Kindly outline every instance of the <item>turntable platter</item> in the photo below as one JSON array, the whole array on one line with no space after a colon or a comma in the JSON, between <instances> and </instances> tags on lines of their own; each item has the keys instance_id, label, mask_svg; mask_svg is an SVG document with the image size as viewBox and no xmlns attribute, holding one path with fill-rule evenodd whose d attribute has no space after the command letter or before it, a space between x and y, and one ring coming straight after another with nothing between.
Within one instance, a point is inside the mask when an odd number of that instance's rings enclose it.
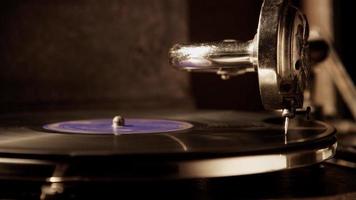
<instances>
[{"instance_id":1,"label":"turntable platter","mask_svg":"<svg viewBox=\"0 0 356 200\"><path fill-rule=\"evenodd\" d=\"M248 113L228 111L178 112L154 112L104 111L102 112L79 112L29 113L2 115L0 121L0 152L2 156L21 158L29 162L28 159L45 161L49 163L66 163L74 170L73 174L66 174L67 177L107 177L96 173L103 173L111 169L116 175L110 174L110 178L126 178L130 179L159 177L164 178L184 178L215 177L252 174L298 167L321 162L333 155L336 147L336 141L334 137L335 130L330 126L322 122L297 119L292 122L288 136L284 135L283 120L275 117L272 113ZM49 131L47 126L67 121L82 122L76 120L110 119L119 113L127 118L158 119L167 122L174 122L188 127L169 132L165 131L159 132L155 131L143 134L78 134ZM82 167L87 174L84 175Z\"/></svg>"}]
</instances>

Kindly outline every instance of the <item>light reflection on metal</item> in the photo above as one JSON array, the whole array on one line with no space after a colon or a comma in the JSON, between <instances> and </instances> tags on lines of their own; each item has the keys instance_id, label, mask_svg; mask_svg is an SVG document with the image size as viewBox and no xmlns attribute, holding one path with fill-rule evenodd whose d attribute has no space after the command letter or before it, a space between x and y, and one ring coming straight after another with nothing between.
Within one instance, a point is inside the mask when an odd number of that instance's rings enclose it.
<instances>
[{"instance_id":1,"label":"light reflection on metal","mask_svg":"<svg viewBox=\"0 0 356 200\"><path fill-rule=\"evenodd\" d=\"M285 117L284 129L284 133L286 137L288 133L289 121L289 117Z\"/></svg>"},{"instance_id":2,"label":"light reflection on metal","mask_svg":"<svg viewBox=\"0 0 356 200\"><path fill-rule=\"evenodd\" d=\"M253 174L269 172L300 167L307 165L318 163L330 158L334 155L336 148L336 142L333 142L324 147L319 147L315 149L307 149L300 151L287 151L276 154L267 154L243 156L236 156L209 158L203 159L181 160L172 160L165 162L161 162L157 163L153 162L146 163L149 167L154 168L157 166L178 169L169 172L169 177L181 179L190 178L203 178L216 177L233 176ZM0 161L0 167L7 167L11 166L15 163L20 167L27 167L40 165L40 167L44 165L54 169L53 173L48 177L41 176L34 180L46 181L48 183L59 183L80 181L109 180L119 180L126 177L119 177L85 176L85 174L78 174L71 176L66 175L67 170L70 170L71 165L68 163L56 163L31 159L24 159L2 158ZM145 178L144 173L147 168L145 164L142 169L142 179L148 178L152 178L149 172ZM29 176L16 177L16 180L27 180L33 178L30 174ZM51 184L47 186L57 186ZM46 189L52 189L51 187Z\"/></svg>"},{"instance_id":3,"label":"light reflection on metal","mask_svg":"<svg viewBox=\"0 0 356 200\"><path fill-rule=\"evenodd\" d=\"M288 164L286 156L282 155L265 155L260 156L251 156L231 158L224 158L213 160L200 161L196 161L180 165L180 170L181 174L185 176L206 177L215 177L239 175L253 174L260 173L268 171L273 171L281 169L286 169Z\"/></svg>"},{"instance_id":4,"label":"light reflection on metal","mask_svg":"<svg viewBox=\"0 0 356 200\"><path fill-rule=\"evenodd\" d=\"M180 177L190 178L213 177L236 176L269 172L285 169L289 169L304 166L308 163L318 163L330 158L335 154L337 144L335 143L334 145L313 151L308 151L282 154L260 155L248 156L234 157L210 159L184 162L179 165Z\"/></svg>"},{"instance_id":5,"label":"light reflection on metal","mask_svg":"<svg viewBox=\"0 0 356 200\"><path fill-rule=\"evenodd\" d=\"M246 42L241 42L229 39L221 42L183 45L179 44L175 45L170 51L170 62L174 67L191 72L205 72L216 73L223 79L228 79L232 76L240 75L249 72L257 72L259 81L260 92L263 105L267 109L289 109L293 112L294 110L289 108L301 108L303 105L303 92L307 85L310 70L309 63L308 39L309 33L308 23L305 16L287 0L264 0L262 7L257 32L254 38Z\"/></svg>"}]
</instances>

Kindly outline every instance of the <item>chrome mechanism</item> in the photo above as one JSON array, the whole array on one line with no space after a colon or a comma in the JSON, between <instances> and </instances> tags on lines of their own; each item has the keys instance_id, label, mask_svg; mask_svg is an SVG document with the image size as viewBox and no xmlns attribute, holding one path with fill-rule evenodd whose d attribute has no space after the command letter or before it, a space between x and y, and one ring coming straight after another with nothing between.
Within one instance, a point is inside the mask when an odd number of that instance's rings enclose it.
<instances>
[{"instance_id":1,"label":"chrome mechanism","mask_svg":"<svg viewBox=\"0 0 356 200\"><path fill-rule=\"evenodd\" d=\"M257 32L254 39L246 42L241 42L234 40L226 40L216 43L190 44L186 45L176 44L170 51L170 61L173 66L179 69L191 72L211 72L220 75L222 79L227 79L231 76L239 75L248 72L257 72L258 74L260 93L263 105L266 109L285 110L283 116L286 117L286 126L288 126L288 118L293 117L296 109L303 107L303 92L307 85L310 70L309 63L309 55L308 38L309 30L306 17L296 7L292 6L288 0L264 0L261 10Z\"/></svg>"},{"instance_id":2,"label":"chrome mechanism","mask_svg":"<svg viewBox=\"0 0 356 200\"><path fill-rule=\"evenodd\" d=\"M249 72L255 72L257 62L256 39L246 42L240 42L230 39L229 40L225 40L219 43L209 43L186 45L182 45L178 44L173 47L170 52L171 60L172 65L180 69L181 69L193 72L211 72L216 73L221 76L222 79L227 79L231 76L242 74Z\"/></svg>"}]
</instances>

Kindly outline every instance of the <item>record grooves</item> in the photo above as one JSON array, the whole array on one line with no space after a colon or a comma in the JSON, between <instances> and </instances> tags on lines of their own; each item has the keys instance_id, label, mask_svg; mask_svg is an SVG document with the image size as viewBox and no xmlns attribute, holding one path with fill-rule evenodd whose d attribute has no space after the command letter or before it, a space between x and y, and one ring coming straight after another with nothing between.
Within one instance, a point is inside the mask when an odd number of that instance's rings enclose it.
<instances>
[{"instance_id":1,"label":"record grooves","mask_svg":"<svg viewBox=\"0 0 356 200\"><path fill-rule=\"evenodd\" d=\"M193 111L172 113L163 111L145 112L132 112L124 111L116 112L98 111L91 112L27 113L1 116L0 137L0 151L3 156L0 165L10 169L8 172L0 174L1 177L8 176L19 173L17 177L25 179L44 179L51 182L93 180L129 180L158 178L165 179L216 177L233 176L251 174L294 168L321 162L333 155L336 147L336 141L334 137L335 129L321 122L296 119L292 124L289 135L285 137L283 133L283 125L277 120L272 120L276 116L271 113L246 113L230 111ZM42 128L48 124L70 121L82 120L109 119L118 114L128 118L156 119L187 125L192 124L193 126L183 130L138 134L78 134L49 131ZM23 172L28 170L32 171L30 177L22 176ZM14 163L19 170L10 170Z\"/></svg>"}]
</instances>

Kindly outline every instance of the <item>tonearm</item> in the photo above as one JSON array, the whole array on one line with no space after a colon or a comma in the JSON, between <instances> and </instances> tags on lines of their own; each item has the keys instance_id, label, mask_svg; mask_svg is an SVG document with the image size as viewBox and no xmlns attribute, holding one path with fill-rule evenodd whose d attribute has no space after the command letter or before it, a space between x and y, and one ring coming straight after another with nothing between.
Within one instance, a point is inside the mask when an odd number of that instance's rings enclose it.
<instances>
[{"instance_id":1,"label":"tonearm","mask_svg":"<svg viewBox=\"0 0 356 200\"><path fill-rule=\"evenodd\" d=\"M262 102L265 108L271 110L282 110L282 116L285 117L285 129L287 134L288 122L289 118L293 118L297 109L303 108L303 93L307 86L310 72L309 55L309 47L308 43L309 29L307 20L304 14L303 14L287 0L264 0L262 6L256 35L252 40L245 42L240 42L232 39L228 39L221 42L183 45L177 43L170 51L170 61L172 65L179 69L191 72L208 72L215 73L224 79L249 72L257 72L258 76L259 86Z\"/></svg>"}]
</instances>

